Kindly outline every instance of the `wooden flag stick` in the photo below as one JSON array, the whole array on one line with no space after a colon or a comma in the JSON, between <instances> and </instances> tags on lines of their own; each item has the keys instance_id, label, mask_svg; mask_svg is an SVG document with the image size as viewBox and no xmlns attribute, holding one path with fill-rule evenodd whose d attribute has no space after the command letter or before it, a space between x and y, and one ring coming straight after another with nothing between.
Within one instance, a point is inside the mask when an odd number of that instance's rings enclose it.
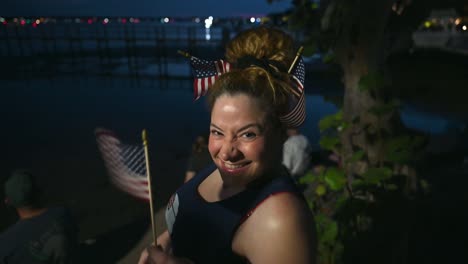
<instances>
[{"instance_id":1,"label":"wooden flag stick","mask_svg":"<svg viewBox=\"0 0 468 264\"><path fill-rule=\"evenodd\" d=\"M288 71L288 73L292 73L291 72L297 62L303 51L303 46L300 46L300 47L297 52L295 57Z\"/></svg>"},{"instance_id":2,"label":"wooden flag stick","mask_svg":"<svg viewBox=\"0 0 468 264\"><path fill-rule=\"evenodd\" d=\"M190 53L181 50L176 51L183 56L187 58L193 57L189 54Z\"/></svg>"},{"instance_id":3,"label":"wooden flag stick","mask_svg":"<svg viewBox=\"0 0 468 264\"><path fill-rule=\"evenodd\" d=\"M149 196L150 208L151 220L152 228L153 240L155 247L157 244L157 237L155 221L154 208L153 204L152 187L150 170L149 161L149 155L148 146L147 133L146 129L143 129L142 133L142 137L145 155L146 163L146 170L148 185Z\"/></svg>"}]
</instances>

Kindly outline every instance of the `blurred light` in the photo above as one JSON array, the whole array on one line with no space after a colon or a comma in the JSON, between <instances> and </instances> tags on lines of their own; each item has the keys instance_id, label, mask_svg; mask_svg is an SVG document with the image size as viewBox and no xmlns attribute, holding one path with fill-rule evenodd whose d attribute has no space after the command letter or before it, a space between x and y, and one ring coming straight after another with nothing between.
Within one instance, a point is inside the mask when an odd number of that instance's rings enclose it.
<instances>
[{"instance_id":1,"label":"blurred light","mask_svg":"<svg viewBox=\"0 0 468 264\"><path fill-rule=\"evenodd\" d=\"M212 39L211 38L211 34L210 29L208 26L206 29L205 39L208 40Z\"/></svg>"},{"instance_id":2,"label":"blurred light","mask_svg":"<svg viewBox=\"0 0 468 264\"><path fill-rule=\"evenodd\" d=\"M7 21L4 21L3 24L6 25L7 25Z\"/></svg>"},{"instance_id":3,"label":"blurred light","mask_svg":"<svg viewBox=\"0 0 468 264\"><path fill-rule=\"evenodd\" d=\"M109 19L107 18L106 17L103 21L104 24L108 24L109 23Z\"/></svg>"},{"instance_id":4,"label":"blurred light","mask_svg":"<svg viewBox=\"0 0 468 264\"><path fill-rule=\"evenodd\" d=\"M121 21L124 25L127 21L127 19L126 18L122 18Z\"/></svg>"},{"instance_id":5,"label":"blurred light","mask_svg":"<svg viewBox=\"0 0 468 264\"><path fill-rule=\"evenodd\" d=\"M26 21L26 24L30 24L31 22L30 18L29 20L28 18Z\"/></svg>"},{"instance_id":6,"label":"blurred light","mask_svg":"<svg viewBox=\"0 0 468 264\"><path fill-rule=\"evenodd\" d=\"M255 18L253 17L251 17L250 20L251 23L254 23L255 22Z\"/></svg>"},{"instance_id":7,"label":"blurred light","mask_svg":"<svg viewBox=\"0 0 468 264\"><path fill-rule=\"evenodd\" d=\"M198 23L200 23L201 19L200 21L200 18L196 17L198 18L195 18L195 22Z\"/></svg>"},{"instance_id":8,"label":"blurred light","mask_svg":"<svg viewBox=\"0 0 468 264\"><path fill-rule=\"evenodd\" d=\"M462 30L466 31L467 30L467 26L465 25L463 25L462 28Z\"/></svg>"},{"instance_id":9,"label":"blurred light","mask_svg":"<svg viewBox=\"0 0 468 264\"><path fill-rule=\"evenodd\" d=\"M312 9L318 9L319 8L319 4L315 2L316 3L312 3L311 6Z\"/></svg>"},{"instance_id":10,"label":"blurred light","mask_svg":"<svg viewBox=\"0 0 468 264\"><path fill-rule=\"evenodd\" d=\"M26 21L22 19L20 23L21 25L25 25L26 23Z\"/></svg>"},{"instance_id":11,"label":"blurred light","mask_svg":"<svg viewBox=\"0 0 468 264\"><path fill-rule=\"evenodd\" d=\"M425 21L424 23L424 27L429 28L431 26L431 22L429 21Z\"/></svg>"},{"instance_id":12,"label":"blurred light","mask_svg":"<svg viewBox=\"0 0 468 264\"><path fill-rule=\"evenodd\" d=\"M261 22L261 18L256 18L256 22L259 23Z\"/></svg>"},{"instance_id":13,"label":"blurred light","mask_svg":"<svg viewBox=\"0 0 468 264\"><path fill-rule=\"evenodd\" d=\"M92 24L93 22L93 20L91 19L89 19L87 20L88 24Z\"/></svg>"},{"instance_id":14,"label":"blurred light","mask_svg":"<svg viewBox=\"0 0 468 264\"><path fill-rule=\"evenodd\" d=\"M75 23L81 23L81 19L80 18L76 18L75 21Z\"/></svg>"},{"instance_id":15,"label":"blurred light","mask_svg":"<svg viewBox=\"0 0 468 264\"><path fill-rule=\"evenodd\" d=\"M131 23L135 22L134 21L134 18L130 18L129 21Z\"/></svg>"},{"instance_id":16,"label":"blurred light","mask_svg":"<svg viewBox=\"0 0 468 264\"><path fill-rule=\"evenodd\" d=\"M140 19L139 18L135 18L133 22L134 23L140 23Z\"/></svg>"},{"instance_id":17,"label":"blurred light","mask_svg":"<svg viewBox=\"0 0 468 264\"><path fill-rule=\"evenodd\" d=\"M164 23L169 23L170 19L167 17L166 16L163 20Z\"/></svg>"},{"instance_id":18,"label":"blurred light","mask_svg":"<svg viewBox=\"0 0 468 264\"><path fill-rule=\"evenodd\" d=\"M38 25L42 22L38 19L36 19L35 24L39 24Z\"/></svg>"},{"instance_id":19,"label":"blurred light","mask_svg":"<svg viewBox=\"0 0 468 264\"><path fill-rule=\"evenodd\" d=\"M459 25L461 23L461 19L459 18L458 17L455 21L455 25Z\"/></svg>"},{"instance_id":20,"label":"blurred light","mask_svg":"<svg viewBox=\"0 0 468 264\"><path fill-rule=\"evenodd\" d=\"M205 19L205 28L208 29L212 26L213 21L213 17L211 15L209 18ZM207 40L209 40L208 37ZM211 36L210 37L211 39Z\"/></svg>"},{"instance_id":21,"label":"blurred light","mask_svg":"<svg viewBox=\"0 0 468 264\"><path fill-rule=\"evenodd\" d=\"M34 23L31 25L35 28L38 26L36 25L38 24Z\"/></svg>"},{"instance_id":22,"label":"blurred light","mask_svg":"<svg viewBox=\"0 0 468 264\"><path fill-rule=\"evenodd\" d=\"M5 20L3 17L0 17L0 23L3 23Z\"/></svg>"},{"instance_id":23,"label":"blurred light","mask_svg":"<svg viewBox=\"0 0 468 264\"><path fill-rule=\"evenodd\" d=\"M14 18L13 22L16 23L18 23L18 18Z\"/></svg>"}]
</instances>

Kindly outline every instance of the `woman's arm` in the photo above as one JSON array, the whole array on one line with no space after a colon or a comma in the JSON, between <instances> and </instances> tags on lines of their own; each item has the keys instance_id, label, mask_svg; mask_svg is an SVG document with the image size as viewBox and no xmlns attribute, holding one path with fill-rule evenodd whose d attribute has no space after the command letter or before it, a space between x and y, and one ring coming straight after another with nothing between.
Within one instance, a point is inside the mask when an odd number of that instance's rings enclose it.
<instances>
[{"instance_id":1,"label":"woman's arm","mask_svg":"<svg viewBox=\"0 0 468 264\"><path fill-rule=\"evenodd\" d=\"M274 195L263 202L246 221L239 229L233 241L233 249L237 252L244 256L253 264L268 263L274 264L286 263L305 264L316 263L316 241L315 224L311 213L306 204L296 196L290 193L283 193Z\"/></svg>"}]
</instances>

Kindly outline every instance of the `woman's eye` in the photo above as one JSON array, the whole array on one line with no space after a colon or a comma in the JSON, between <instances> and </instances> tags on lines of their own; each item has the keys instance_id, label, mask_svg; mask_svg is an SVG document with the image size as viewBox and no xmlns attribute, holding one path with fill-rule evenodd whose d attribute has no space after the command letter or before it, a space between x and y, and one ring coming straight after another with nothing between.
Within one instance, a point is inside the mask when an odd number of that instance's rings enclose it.
<instances>
[{"instance_id":1,"label":"woman's eye","mask_svg":"<svg viewBox=\"0 0 468 264\"><path fill-rule=\"evenodd\" d=\"M217 136L222 135L219 131L213 130L211 132L212 135Z\"/></svg>"},{"instance_id":2,"label":"woman's eye","mask_svg":"<svg viewBox=\"0 0 468 264\"><path fill-rule=\"evenodd\" d=\"M256 133L251 132L247 132L242 135L244 138L251 139L256 137Z\"/></svg>"}]
</instances>

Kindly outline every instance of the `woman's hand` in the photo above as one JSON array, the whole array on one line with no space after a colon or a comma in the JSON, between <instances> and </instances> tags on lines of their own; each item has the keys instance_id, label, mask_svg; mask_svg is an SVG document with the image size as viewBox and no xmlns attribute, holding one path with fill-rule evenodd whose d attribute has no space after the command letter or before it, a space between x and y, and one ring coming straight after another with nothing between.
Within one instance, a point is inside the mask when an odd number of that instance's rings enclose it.
<instances>
[{"instance_id":1,"label":"woman's hand","mask_svg":"<svg viewBox=\"0 0 468 264\"><path fill-rule=\"evenodd\" d=\"M138 264L193 264L193 262L192 262L187 259L177 258L169 254L164 252L162 248L160 247L149 246L147 249L142 252L139 260Z\"/></svg>"}]
</instances>

